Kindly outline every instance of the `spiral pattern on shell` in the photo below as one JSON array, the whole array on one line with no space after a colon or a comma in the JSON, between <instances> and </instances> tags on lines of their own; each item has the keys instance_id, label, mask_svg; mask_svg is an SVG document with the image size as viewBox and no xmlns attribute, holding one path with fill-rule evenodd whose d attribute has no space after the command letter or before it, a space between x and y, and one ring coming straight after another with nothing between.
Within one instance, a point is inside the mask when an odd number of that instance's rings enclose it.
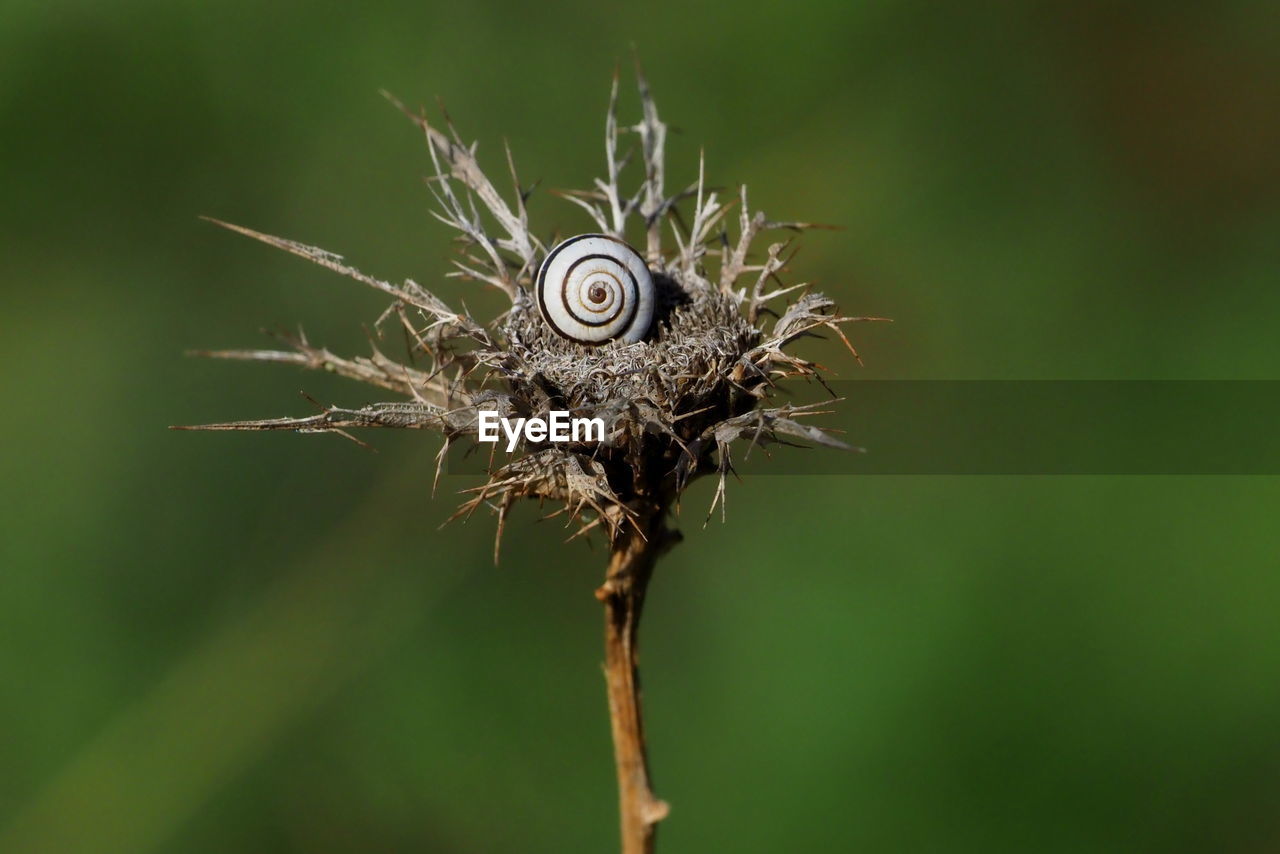
<instances>
[{"instance_id":1,"label":"spiral pattern on shell","mask_svg":"<svg viewBox=\"0 0 1280 854\"><path fill-rule=\"evenodd\" d=\"M655 285L644 260L632 247L618 238L601 234L584 234L567 239L554 247L539 267L535 288L539 309L545 321L560 336L582 344L597 345L614 339L630 343L642 340L650 327L655 307Z\"/></svg>"}]
</instances>

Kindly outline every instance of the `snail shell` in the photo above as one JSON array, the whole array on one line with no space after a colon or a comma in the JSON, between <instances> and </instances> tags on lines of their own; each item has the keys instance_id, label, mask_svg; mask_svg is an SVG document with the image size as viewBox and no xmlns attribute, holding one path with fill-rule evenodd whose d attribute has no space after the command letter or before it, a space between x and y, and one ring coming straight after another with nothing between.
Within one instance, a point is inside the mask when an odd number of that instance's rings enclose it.
<instances>
[{"instance_id":1,"label":"snail shell","mask_svg":"<svg viewBox=\"0 0 1280 854\"><path fill-rule=\"evenodd\" d=\"M545 321L560 336L582 344L597 345L612 340L635 342L641 340L651 325L655 304L654 282L643 258L623 240L603 234L584 234L567 239L554 247L541 264L536 281L538 306Z\"/></svg>"}]
</instances>

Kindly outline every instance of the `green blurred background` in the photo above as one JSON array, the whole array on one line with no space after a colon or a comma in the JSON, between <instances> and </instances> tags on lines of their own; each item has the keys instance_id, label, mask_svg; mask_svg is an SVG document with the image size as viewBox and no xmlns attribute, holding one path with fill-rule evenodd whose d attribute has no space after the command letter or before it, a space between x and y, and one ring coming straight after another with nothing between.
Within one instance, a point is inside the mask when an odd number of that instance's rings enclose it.
<instances>
[{"instance_id":1,"label":"green blurred background","mask_svg":"<svg viewBox=\"0 0 1280 854\"><path fill-rule=\"evenodd\" d=\"M434 437L375 434L376 455L333 437L167 433L166 424L309 413L299 388L325 401L362 405L370 390L290 369L183 359L184 348L260 346L259 327L303 323L313 341L356 354L385 300L356 284L198 221L204 213L327 247L385 278L411 277L487 316L499 300L442 276L450 234L429 216L422 138L377 93L430 105L438 94L489 165L508 138L524 178L581 187L599 172L609 74L636 44L668 122L671 184L691 179L703 145L712 183L749 182L754 202L775 216L845 225L807 236L795 268L856 312L892 316L896 324L853 329L867 366L858 370L825 343L810 349L848 378L1276 379L1280 373L1280 82L1280 21L1274 4L936 3L712 4L88 2L4 1L0 17L0 280L3 285L0 594L0 852L577 852L615 849L616 804L600 664L597 584L604 556L523 507L509 524L502 565L491 564L491 519L438 528L455 504L456 478L430 499ZM728 523L701 528L711 484L699 484L684 500L685 543L668 556L653 587L643 640L647 712L657 792L674 806L660 833L661 851L1280 851L1280 482L1264 477L771 477L732 485ZM541 229L585 227L578 211L542 192L532 208Z\"/></svg>"}]
</instances>

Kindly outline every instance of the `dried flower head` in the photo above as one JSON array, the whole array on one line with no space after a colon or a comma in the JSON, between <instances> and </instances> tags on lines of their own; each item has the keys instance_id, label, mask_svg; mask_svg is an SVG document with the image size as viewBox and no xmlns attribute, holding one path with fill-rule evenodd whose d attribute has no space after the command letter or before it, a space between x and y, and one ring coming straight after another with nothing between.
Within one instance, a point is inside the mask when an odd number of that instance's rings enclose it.
<instances>
[{"instance_id":1,"label":"dried flower head","mask_svg":"<svg viewBox=\"0 0 1280 854\"><path fill-rule=\"evenodd\" d=\"M436 172L428 184L439 207L434 216L458 232L459 253L452 276L495 286L511 300L509 312L485 324L454 308L410 279L397 285L362 274L331 252L225 223L217 223L360 281L394 298L375 328L399 325L418 364L403 364L387 357L374 341L371 355L348 360L311 344L302 336L286 338L291 350L205 351L211 357L280 362L337 373L400 394L404 400L352 409L331 406L312 416L204 425L201 429L341 432L360 427L427 428L443 432L442 461L451 441L476 437L479 410L493 410L503 417L546 417L553 409L605 420L605 440L579 443L523 443L518 454L491 468L487 482L471 491L459 515L488 504L499 514L498 539L508 510L519 497L547 501L581 523L577 534L601 526L612 542L629 526L643 535L697 475L718 473L719 485L711 509L721 503L734 441L763 444L789 437L840 448L848 447L827 433L795 419L818 411L806 406L768 405L777 380L786 377L820 378L821 367L787 351L792 342L821 328L834 331L857 357L839 324L878 318L840 316L830 298L779 280L790 257L788 239L755 251L758 237L773 230L801 231L812 224L773 221L749 209L745 185L729 204L705 186L702 162L696 182L667 195L664 162L666 131L642 73L637 70L643 117L630 128L617 123L618 78L614 77L605 127L606 174L591 189L558 194L587 211L599 232L623 239L638 236L658 294L656 314L646 341L585 346L555 334L540 315L529 289L551 242L540 240L530 226L526 200L509 149L505 160L515 189L509 204L479 165L475 145L464 144L446 114L444 132L390 98L423 131ZM619 152L624 133L638 136L638 151ZM738 208L735 234L728 226L735 203ZM622 188L631 172L638 173L631 191Z\"/></svg>"}]
</instances>

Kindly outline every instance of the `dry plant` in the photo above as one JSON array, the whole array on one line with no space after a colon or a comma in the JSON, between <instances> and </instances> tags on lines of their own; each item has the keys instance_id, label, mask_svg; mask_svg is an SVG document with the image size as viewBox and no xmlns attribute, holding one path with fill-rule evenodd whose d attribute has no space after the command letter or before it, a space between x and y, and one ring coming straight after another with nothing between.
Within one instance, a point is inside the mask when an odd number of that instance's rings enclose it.
<instances>
[{"instance_id":1,"label":"dry plant","mask_svg":"<svg viewBox=\"0 0 1280 854\"><path fill-rule=\"evenodd\" d=\"M390 359L373 340L371 354L348 359L311 344L301 335L283 337L288 349L203 351L207 357L284 363L338 374L396 393L403 399L356 408L325 406L309 417L232 422L180 429L349 433L352 428L430 429L444 434L440 463L455 440L476 440L479 410L494 410L504 417L546 417L553 409L606 421L605 441L577 443L524 443L506 463L490 466L486 483L472 490L454 518L486 506L497 514L495 561L507 512L519 498L535 498L576 524L575 537L597 528L608 538L610 555L603 584L594 593L605 609L605 671L618 778L623 854L653 851L656 824L667 815L668 805L653 794L647 764L637 667L637 630L655 560L681 537L667 523L680 495L693 479L709 474L719 478L710 510L724 507L725 478L732 470L731 446L802 440L836 448L849 448L826 432L796 420L824 410L772 401L781 378L821 379L822 367L788 351L797 340L825 329L835 333L857 357L840 324L881 318L842 316L828 297L779 280L792 254L790 239L756 246L765 232L804 230L812 224L774 221L749 208L745 185L729 202L705 185L701 161L696 182L668 193L664 161L667 127L660 118L642 72L636 69L642 116L632 127L617 123L618 77L614 76L605 126L606 173L590 189L559 194L587 212L598 230L640 246L655 280L659 306L647 340L590 347L563 339L547 328L529 290L548 245L530 229L527 198L508 149L504 160L513 188L509 202L479 165L475 145L465 145L447 116L441 128L387 96L422 130L436 171L427 182L438 206L435 216L458 233L459 251L451 276L498 288L510 299L510 310L485 324L454 308L410 279L398 285L365 275L331 252L226 223L217 224L307 259L385 293L393 299L375 328L399 327L410 343L411 365ZM623 150L626 134L639 143Z\"/></svg>"}]
</instances>

